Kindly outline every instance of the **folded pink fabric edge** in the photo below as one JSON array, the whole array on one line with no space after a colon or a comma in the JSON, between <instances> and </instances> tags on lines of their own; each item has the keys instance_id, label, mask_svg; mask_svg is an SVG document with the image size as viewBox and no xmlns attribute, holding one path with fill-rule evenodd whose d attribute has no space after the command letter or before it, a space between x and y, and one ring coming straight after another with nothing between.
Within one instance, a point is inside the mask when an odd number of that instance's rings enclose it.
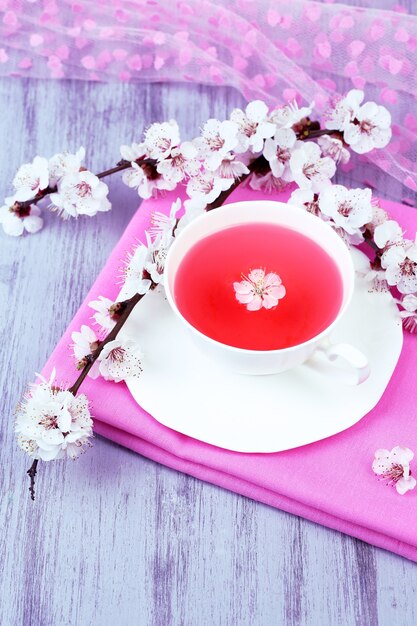
<instances>
[{"instance_id":1,"label":"folded pink fabric edge","mask_svg":"<svg viewBox=\"0 0 417 626\"><path fill-rule=\"evenodd\" d=\"M417 562L417 548L408 544L360 525L352 523L318 509L282 495L235 476L222 472L217 469L200 465L194 462L174 455L168 451L138 437L120 430L96 419L94 429L96 433L134 451L153 461L201 480L262 503L354 537L375 546L395 553L410 560Z\"/></svg>"}]
</instances>

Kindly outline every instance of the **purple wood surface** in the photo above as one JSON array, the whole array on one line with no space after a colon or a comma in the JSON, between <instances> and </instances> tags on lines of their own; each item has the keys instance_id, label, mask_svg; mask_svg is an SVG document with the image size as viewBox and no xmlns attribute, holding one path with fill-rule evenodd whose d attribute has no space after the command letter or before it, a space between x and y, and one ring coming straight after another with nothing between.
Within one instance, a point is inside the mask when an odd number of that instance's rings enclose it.
<instances>
[{"instance_id":1,"label":"purple wood surface","mask_svg":"<svg viewBox=\"0 0 417 626\"><path fill-rule=\"evenodd\" d=\"M14 443L12 412L28 380L39 370L74 314L138 204L137 197L116 178L111 181L113 212L64 224L49 214L45 230L35 236L13 239L0 234L0 379L1 383L0 528L0 623L5 626L169 625L196 626L271 626L277 624L323 626L411 626L417 623L417 567L413 563L353 539L164 468L98 437L92 450L75 462L58 462L40 466L36 503L29 501L25 471L29 463ZM85 144L89 166L96 172L118 160L119 144L137 140L148 122L176 117L189 138L210 115L227 115L241 100L239 94L222 89L42 81L0 80L2 166L0 184L5 196L17 165L39 154L48 156L64 148L73 149ZM378 174L379 186L390 198L401 199L401 188Z\"/></svg>"}]
</instances>

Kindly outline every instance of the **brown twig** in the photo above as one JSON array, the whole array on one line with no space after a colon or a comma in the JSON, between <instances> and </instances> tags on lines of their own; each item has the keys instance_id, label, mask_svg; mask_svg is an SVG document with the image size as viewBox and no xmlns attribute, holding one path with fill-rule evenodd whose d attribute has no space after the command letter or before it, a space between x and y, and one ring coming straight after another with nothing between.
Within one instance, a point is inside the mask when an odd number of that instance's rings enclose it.
<instances>
[{"instance_id":1,"label":"brown twig","mask_svg":"<svg viewBox=\"0 0 417 626\"><path fill-rule=\"evenodd\" d=\"M16 213L24 214L25 210L29 208L31 205L35 205L40 201L49 195L58 191L57 186L52 187L48 186L48 187L38 192L38 194L32 199L24 201L16 201L14 206L15 206ZM131 162L126 160L120 160L115 167L96 174L97 178L101 179L118 172L122 171L131 167ZM139 165L147 167L151 169L156 169L156 160L154 159L141 157L135 161ZM81 168L82 172L86 168Z\"/></svg>"},{"instance_id":2,"label":"brown twig","mask_svg":"<svg viewBox=\"0 0 417 626\"><path fill-rule=\"evenodd\" d=\"M31 496L32 501L36 500L35 499L35 479L37 472L38 459L35 459L27 472L30 478L30 484L29 489Z\"/></svg>"},{"instance_id":3,"label":"brown twig","mask_svg":"<svg viewBox=\"0 0 417 626\"><path fill-rule=\"evenodd\" d=\"M131 162L126 160L121 160L116 166L110 169L104 171L95 175L100 179L118 172L122 171L131 167ZM138 165L145 165L156 166L156 160L149 158L140 158L135 161Z\"/></svg>"}]
</instances>

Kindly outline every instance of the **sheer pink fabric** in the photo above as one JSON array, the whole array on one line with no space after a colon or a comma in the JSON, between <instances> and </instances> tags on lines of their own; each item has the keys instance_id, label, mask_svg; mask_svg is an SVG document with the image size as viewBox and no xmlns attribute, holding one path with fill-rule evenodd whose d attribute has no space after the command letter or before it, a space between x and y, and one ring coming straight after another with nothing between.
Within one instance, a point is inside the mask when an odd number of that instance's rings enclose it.
<instances>
[{"instance_id":1,"label":"sheer pink fabric","mask_svg":"<svg viewBox=\"0 0 417 626\"><path fill-rule=\"evenodd\" d=\"M317 112L323 112L329 99L339 92L355 87L365 90L366 97L386 106L393 115L393 139L387 149L373 152L365 157L413 191L417 191L417 16L407 14L403 8L388 0L373 8L370 0L356 1L364 6L297 0L105 0L94 2L87 0L0 0L0 75L82 79L102 81L180 81L233 86L248 99L261 98L273 106L295 97L301 102L314 100Z\"/></svg>"}]
</instances>

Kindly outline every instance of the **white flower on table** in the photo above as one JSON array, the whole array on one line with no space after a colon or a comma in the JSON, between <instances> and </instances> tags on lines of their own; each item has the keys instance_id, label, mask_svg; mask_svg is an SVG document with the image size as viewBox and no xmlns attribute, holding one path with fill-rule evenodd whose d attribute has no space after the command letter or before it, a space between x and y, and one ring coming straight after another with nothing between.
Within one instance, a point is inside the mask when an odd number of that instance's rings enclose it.
<instances>
[{"instance_id":1,"label":"white flower on table","mask_svg":"<svg viewBox=\"0 0 417 626\"><path fill-rule=\"evenodd\" d=\"M245 175L249 174L249 170L247 166L241 161L237 160L236 155L230 153L225 155L217 168L213 172L213 176L227 179L231 179L236 180ZM209 166L207 170L211 171Z\"/></svg>"},{"instance_id":2,"label":"white flower on table","mask_svg":"<svg viewBox=\"0 0 417 626\"><path fill-rule=\"evenodd\" d=\"M40 216L42 211L35 205L23 206L13 198L6 198L6 204L0 207L0 222L6 235L17 236L22 235L25 231L32 234L37 232L43 227L43 220Z\"/></svg>"},{"instance_id":3,"label":"white flower on table","mask_svg":"<svg viewBox=\"0 0 417 626\"><path fill-rule=\"evenodd\" d=\"M192 198L184 201L184 208L185 210L183 216L180 218L176 228L175 234L176 236L190 223L195 219L206 212L206 203L198 199Z\"/></svg>"},{"instance_id":4,"label":"white flower on table","mask_svg":"<svg viewBox=\"0 0 417 626\"><path fill-rule=\"evenodd\" d=\"M198 152L199 158L204 159L204 166L213 171L219 167L225 155L226 155L237 146L238 140L238 125L232 121L221 121L211 118L204 125L202 131L201 136L192 141Z\"/></svg>"},{"instance_id":5,"label":"white flower on table","mask_svg":"<svg viewBox=\"0 0 417 626\"><path fill-rule=\"evenodd\" d=\"M137 343L131 340L123 340L115 339L104 346L98 358L99 367L98 368L99 373L105 380L112 381L117 383L132 378L138 378L143 370L142 364L143 354Z\"/></svg>"},{"instance_id":6,"label":"white flower on table","mask_svg":"<svg viewBox=\"0 0 417 626\"><path fill-rule=\"evenodd\" d=\"M75 173L66 175L59 181L57 193L51 193L52 208L58 211L64 218L75 217L81 215L94 216L98 212L104 212L111 209L111 204L107 197L109 191L108 186L95 175L87 170Z\"/></svg>"},{"instance_id":7,"label":"white flower on table","mask_svg":"<svg viewBox=\"0 0 417 626\"><path fill-rule=\"evenodd\" d=\"M223 191L227 189L233 184L234 180L233 178L222 178L214 176L210 171L202 171L196 176L190 179L187 184L187 193L190 198L195 198L197 202L208 204L212 203L221 193Z\"/></svg>"},{"instance_id":8,"label":"white flower on table","mask_svg":"<svg viewBox=\"0 0 417 626\"><path fill-rule=\"evenodd\" d=\"M368 152L375 148L383 148L388 144L392 136L391 125L391 116L389 112L385 107L378 105L374 102L366 102L356 113L355 119L347 124L344 129L344 139L356 153L363 154Z\"/></svg>"},{"instance_id":9,"label":"white flower on table","mask_svg":"<svg viewBox=\"0 0 417 626\"><path fill-rule=\"evenodd\" d=\"M336 226L341 228L350 235L361 235L360 229L364 227L372 218L372 193L370 189L348 189L341 185L332 185L323 190L320 194L319 199L319 206L322 213L332 219Z\"/></svg>"},{"instance_id":10,"label":"white flower on table","mask_svg":"<svg viewBox=\"0 0 417 626\"><path fill-rule=\"evenodd\" d=\"M290 166L293 179L300 188L310 188L317 193L331 184L330 180L336 171L336 166L332 158L326 157L322 157L320 149L318 145L312 142L305 141L293 151L290 160Z\"/></svg>"},{"instance_id":11,"label":"white flower on table","mask_svg":"<svg viewBox=\"0 0 417 626\"><path fill-rule=\"evenodd\" d=\"M38 156L36 156L33 160L33 162L24 164L20 167L15 176L13 182L13 186L15 190L14 199L21 202L33 199L41 191L47 188L49 184L49 174L48 159Z\"/></svg>"},{"instance_id":12,"label":"white flower on table","mask_svg":"<svg viewBox=\"0 0 417 626\"><path fill-rule=\"evenodd\" d=\"M297 138L295 132L291 129L278 129L275 133L273 138L266 139L263 154L267 161L269 162L272 173L276 178L280 178L286 181L292 181L292 172L289 164L293 149L294 149L297 143Z\"/></svg>"},{"instance_id":13,"label":"white flower on table","mask_svg":"<svg viewBox=\"0 0 417 626\"><path fill-rule=\"evenodd\" d=\"M90 415L88 399L84 394L74 396L70 391L60 388L53 384L55 373L55 369L49 381L42 378L40 383L30 385L29 391L24 397L17 410L15 429L19 446L33 458L48 461L65 457L76 458L82 452L92 434L93 423Z\"/></svg>"},{"instance_id":14,"label":"white flower on table","mask_svg":"<svg viewBox=\"0 0 417 626\"><path fill-rule=\"evenodd\" d=\"M123 270L124 296L127 298L133 297L136 293L143 294L147 293L151 287L152 282L146 269L146 264L151 261L152 251L150 247L151 243L150 236L146 231L147 245L140 243L132 253L128 255L127 261Z\"/></svg>"},{"instance_id":15,"label":"white flower on table","mask_svg":"<svg viewBox=\"0 0 417 626\"><path fill-rule=\"evenodd\" d=\"M157 172L169 183L173 183L177 184L183 180L187 175L188 177L197 175L201 167L201 164L197 157L197 149L192 142L184 142L177 147L172 148L170 156L161 161L157 165Z\"/></svg>"},{"instance_id":16,"label":"white flower on table","mask_svg":"<svg viewBox=\"0 0 417 626\"><path fill-rule=\"evenodd\" d=\"M238 108L234 109L231 114L230 120L238 126L238 143L235 148L235 152L239 153L243 153L250 149L254 153L262 151L265 138L273 136L276 129L274 124L268 120L268 107L262 100L256 100L249 103L244 111Z\"/></svg>"},{"instance_id":17,"label":"white flower on table","mask_svg":"<svg viewBox=\"0 0 417 626\"><path fill-rule=\"evenodd\" d=\"M339 138L326 135L322 136L323 137L318 137L317 142L319 145L323 156L327 156L333 159L337 165L339 163L346 164L350 159L350 152L345 147L343 143Z\"/></svg>"},{"instance_id":18,"label":"white flower on table","mask_svg":"<svg viewBox=\"0 0 417 626\"><path fill-rule=\"evenodd\" d=\"M298 124L304 119L309 117L314 107L314 101L309 106L300 108L295 100L287 104L272 111L270 115L270 121L275 124L278 128L289 129Z\"/></svg>"},{"instance_id":19,"label":"white flower on table","mask_svg":"<svg viewBox=\"0 0 417 626\"><path fill-rule=\"evenodd\" d=\"M68 152L58 153L49 159L49 182L50 186L55 186L62 177L68 174L73 174L79 172L83 160L85 156L85 151L84 147L80 147L78 151L74 154Z\"/></svg>"},{"instance_id":20,"label":"white flower on table","mask_svg":"<svg viewBox=\"0 0 417 626\"><path fill-rule=\"evenodd\" d=\"M326 113L325 129L336 130L343 132L348 124L353 122L364 98L364 93L362 90L352 89L342 98L338 98L330 109Z\"/></svg>"},{"instance_id":21,"label":"white flower on table","mask_svg":"<svg viewBox=\"0 0 417 626\"><path fill-rule=\"evenodd\" d=\"M131 162L131 167L123 172L122 179L125 184L130 188L137 190L139 196L143 199L148 199L152 197L156 191L161 190L170 191L176 188L176 183L167 180L155 170L157 168L149 167L145 164L140 165L134 161Z\"/></svg>"},{"instance_id":22,"label":"white flower on table","mask_svg":"<svg viewBox=\"0 0 417 626\"><path fill-rule=\"evenodd\" d=\"M321 213L318 200L319 196L310 189L295 189L292 193L289 199L289 203L302 208L316 216L321 216Z\"/></svg>"},{"instance_id":23,"label":"white flower on table","mask_svg":"<svg viewBox=\"0 0 417 626\"><path fill-rule=\"evenodd\" d=\"M98 348L99 342L96 334L93 329L86 325L82 325L80 331L76 331L72 332L71 336L73 343L72 347L74 356L78 365L84 365L83 360Z\"/></svg>"},{"instance_id":24,"label":"white flower on table","mask_svg":"<svg viewBox=\"0 0 417 626\"><path fill-rule=\"evenodd\" d=\"M110 331L115 326L117 319L117 311L118 303L113 301L108 298L101 296L99 296L98 300L90 301L87 305L95 311L97 311L92 316L95 321L103 331Z\"/></svg>"},{"instance_id":25,"label":"white flower on table","mask_svg":"<svg viewBox=\"0 0 417 626\"><path fill-rule=\"evenodd\" d=\"M157 237L160 235L172 235L177 223L177 215L181 208L181 199L177 198L171 205L170 211L168 215L159 211L155 211L151 216L151 222L152 226L149 230L149 234L153 237Z\"/></svg>"},{"instance_id":26,"label":"white flower on table","mask_svg":"<svg viewBox=\"0 0 417 626\"><path fill-rule=\"evenodd\" d=\"M402 300L397 300L397 303L401 305L404 309L399 313L403 321L403 326L408 332L413 333L417 333L417 296L414 294L410 294L403 297Z\"/></svg>"},{"instance_id":27,"label":"white flower on table","mask_svg":"<svg viewBox=\"0 0 417 626\"><path fill-rule=\"evenodd\" d=\"M236 300L240 303L246 305L247 310L252 311L260 310L261 308L270 309L278 305L279 301L286 295L286 290L279 275L272 272L267 273L262 268L249 271L248 276L242 275L243 281L233 283Z\"/></svg>"},{"instance_id":28,"label":"white flower on table","mask_svg":"<svg viewBox=\"0 0 417 626\"><path fill-rule=\"evenodd\" d=\"M178 125L176 121L172 119L167 122L159 123L155 123L150 126L145 133L144 142L147 154L152 158L160 161L169 157L173 148L177 147L180 142L180 133Z\"/></svg>"},{"instance_id":29,"label":"white flower on table","mask_svg":"<svg viewBox=\"0 0 417 626\"><path fill-rule=\"evenodd\" d=\"M400 495L404 495L408 491L414 489L416 485L416 479L411 475L410 466L410 461L414 458L414 453L408 448L400 446L395 446L391 451L384 449L378 449L375 453L375 457L372 466L372 471L383 479L387 481L387 484L395 485L397 491Z\"/></svg>"}]
</instances>

